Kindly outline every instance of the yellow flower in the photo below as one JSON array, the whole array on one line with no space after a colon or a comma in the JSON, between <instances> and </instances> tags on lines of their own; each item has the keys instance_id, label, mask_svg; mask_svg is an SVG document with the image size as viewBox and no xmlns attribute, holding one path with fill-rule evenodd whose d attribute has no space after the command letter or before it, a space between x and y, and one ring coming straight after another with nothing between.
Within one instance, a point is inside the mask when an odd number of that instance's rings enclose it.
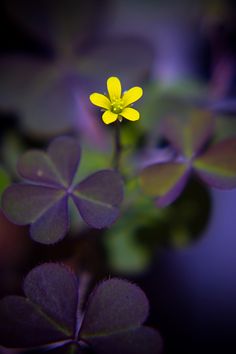
<instances>
[{"instance_id":1,"label":"yellow flower","mask_svg":"<svg viewBox=\"0 0 236 354\"><path fill-rule=\"evenodd\" d=\"M114 122L117 120L122 121L123 117L131 121L135 121L139 119L140 115L138 111L129 106L143 96L143 91L141 87L134 87L126 91L122 95L122 90L120 80L116 77L110 77L107 81L107 87L108 95L104 95L99 93L92 93L90 96L90 101L95 105L104 109L105 111L102 116L102 119L105 124L109 124Z\"/></svg>"}]
</instances>

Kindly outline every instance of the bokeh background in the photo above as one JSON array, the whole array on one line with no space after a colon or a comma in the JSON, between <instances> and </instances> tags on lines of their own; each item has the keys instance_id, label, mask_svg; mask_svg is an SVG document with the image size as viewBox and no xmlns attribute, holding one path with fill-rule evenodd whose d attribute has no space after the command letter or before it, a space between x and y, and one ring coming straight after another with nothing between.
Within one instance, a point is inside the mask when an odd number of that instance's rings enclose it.
<instances>
[{"instance_id":1,"label":"bokeh background","mask_svg":"<svg viewBox=\"0 0 236 354\"><path fill-rule=\"evenodd\" d=\"M156 150L168 155L168 147L160 132L159 125L161 120L170 114L180 117L198 106L209 109L217 119L216 140L236 135L236 6L234 1L200 0L125 0L47 1L7 0L0 2L0 194L11 181L17 180L16 161L21 153L31 147L45 148L52 137L62 134L72 134L79 138L83 146L84 156L80 173L81 177L110 163L112 147L112 128L102 126L99 112L90 105L88 95L95 90L104 92L106 79L112 75L119 76L125 89L140 84L144 89L144 96L138 106L141 113L141 120L136 126L124 124L122 140L126 147L123 162L128 174L156 158ZM128 186L130 198L127 202L124 216L110 230L98 232L86 228L72 210L73 230L64 241L53 246L43 246L30 240L28 228L12 225L0 210L0 296L21 293L21 282L26 273L34 266L45 261L62 261L73 267L82 278L92 284L103 277L114 275L130 279L140 284L147 294L151 304L149 324L159 329L164 341L164 354L236 353L236 190L224 192L204 188L198 181L192 180L179 200L165 210L156 211L151 200L146 199L133 185Z\"/></svg>"}]
</instances>

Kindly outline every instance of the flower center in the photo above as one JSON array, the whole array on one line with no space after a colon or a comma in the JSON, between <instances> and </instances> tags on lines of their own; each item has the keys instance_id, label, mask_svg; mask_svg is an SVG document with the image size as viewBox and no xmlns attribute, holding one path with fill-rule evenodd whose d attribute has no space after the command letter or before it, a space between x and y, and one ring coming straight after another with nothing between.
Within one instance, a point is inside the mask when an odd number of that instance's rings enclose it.
<instances>
[{"instance_id":1,"label":"flower center","mask_svg":"<svg viewBox=\"0 0 236 354\"><path fill-rule=\"evenodd\" d=\"M120 98L114 98L113 100L112 98L111 105L111 110L112 112L117 114L121 113L124 107L124 103L122 99Z\"/></svg>"}]
</instances>

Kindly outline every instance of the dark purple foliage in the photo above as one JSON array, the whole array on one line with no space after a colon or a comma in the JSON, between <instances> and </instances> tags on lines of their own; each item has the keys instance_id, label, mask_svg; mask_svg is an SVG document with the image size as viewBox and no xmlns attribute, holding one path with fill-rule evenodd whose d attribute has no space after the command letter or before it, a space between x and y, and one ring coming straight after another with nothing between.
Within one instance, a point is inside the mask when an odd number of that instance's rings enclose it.
<instances>
[{"instance_id":1,"label":"dark purple foliage","mask_svg":"<svg viewBox=\"0 0 236 354\"><path fill-rule=\"evenodd\" d=\"M85 313L80 313L79 284L74 274L63 265L48 263L34 268L25 278L23 289L26 297L16 296L9 296L2 299L0 303L0 345L10 348L24 348L39 347L47 345L57 353L64 353L73 346L77 353L82 353L84 349L92 349L93 353L104 354L112 352L126 354L156 354L161 352L162 343L158 332L142 325L148 315L148 302L146 296L139 287L124 280L114 278L100 283L91 294L86 307Z\"/></svg>"},{"instance_id":2,"label":"dark purple foliage","mask_svg":"<svg viewBox=\"0 0 236 354\"><path fill-rule=\"evenodd\" d=\"M23 155L18 164L18 173L27 181L20 184L13 185L6 189L2 198L2 206L6 215L12 222L20 225L31 224L30 228L30 232L33 239L41 243L48 244L54 243L62 239L69 229L68 201L69 197L73 200L85 222L95 228L101 228L110 226L117 218L119 214L119 207L122 201L123 195L123 183L120 176L114 171L110 170L102 170L94 173L78 184L72 184L80 162L80 147L78 143L75 139L68 137L59 137L52 141L47 152L36 150L29 151Z\"/></svg>"},{"instance_id":3,"label":"dark purple foliage","mask_svg":"<svg viewBox=\"0 0 236 354\"><path fill-rule=\"evenodd\" d=\"M225 189L229 189L236 188L236 138L232 138L212 144L206 148L206 143L208 143L214 132L214 119L209 113L200 111L194 111L188 121L184 123L175 118L165 119L163 130L164 135L169 141L172 146L177 152L177 157L171 161L156 163L148 166L141 171L141 183L144 191L149 195L156 198L156 206L161 207L166 206L173 202L181 193L185 186L190 173L194 172L208 185L216 188Z\"/></svg>"},{"instance_id":4,"label":"dark purple foliage","mask_svg":"<svg viewBox=\"0 0 236 354\"><path fill-rule=\"evenodd\" d=\"M32 134L51 136L61 134L71 128L79 130L90 141L100 143L104 136L99 126L99 120L94 119L93 113L89 112L88 105L89 105L88 94L100 88L104 78L117 74L128 88L133 83L144 79L152 66L153 58L153 51L150 45L145 40L138 38L108 37L100 34L100 26L104 26L103 17L107 10L104 1L90 0L83 1L73 0L62 1L48 0L5 0L6 11L22 26L29 30L36 39L38 38L45 44L52 54L50 59L35 58L26 54L6 55L0 59L0 108L19 113L23 129ZM83 111L84 106L88 112L85 121Z\"/></svg>"}]
</instances>

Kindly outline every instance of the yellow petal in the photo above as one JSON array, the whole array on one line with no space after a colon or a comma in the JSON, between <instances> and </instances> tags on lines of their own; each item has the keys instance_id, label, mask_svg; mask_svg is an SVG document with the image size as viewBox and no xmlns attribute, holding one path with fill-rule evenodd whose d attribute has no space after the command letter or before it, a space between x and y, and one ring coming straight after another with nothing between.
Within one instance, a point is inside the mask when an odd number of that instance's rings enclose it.
<instances>
[{"instance_id":1,"label":"yellow petal","mask_svg":"<svg viewBox=\"0 0 236 354\"><path fill-rule=\"evenodd\" d=\"M111 102L112 101L116 99L119 99L121 96L121 85L120 80L116 77L110 77L107 81L107 88Z\"/></svg>"},{"instance_id":2,"label":"yellow petal","mask_svg":"<svg viewBox=\"0 0 236 354\"><path fill-rule=\"evenodd\" d=\"M132 108L128 107L129 108L125 108L120 114L122 116L127 119L131 121L135 121L139 119L140 117L140 115L138 111Z\"/></svg>"},{"instance_id":3,"label":"yellow petal","mask_svg":"<svg viewBox=\"0 0 236 354\"><path fill-rule=\"evenodd\" d=\"M110 109L110 105L111 105L109 100L105 95L97 93L94 93L90 95L90 101L95 105L102 108L109 109Z\"/></svg>"},{"instance_id":4,"label":"yellow petal","mask_svg":"<svg viewBox=\"0 0 236 354\"><path fill-rule=\"evenodd\" d=\"M117 120L118 116L118 114L116 114L110 111L105 111L102 116L102 119L105 124L109 124L112 123Z\"/></svg>"},{"instance_id":5,"label":"yellow petal","mask_svg":"<svg viewBox=\"0 0 236 354\"><path fill-rule=\"evenodd\" d=\"M143 91L141 87L135 86L137 87L134 87L125 92L122 99L123 99L124 105L126 107L136 101L142 97L143 93Z\"/></svg>"}]
</instances>

